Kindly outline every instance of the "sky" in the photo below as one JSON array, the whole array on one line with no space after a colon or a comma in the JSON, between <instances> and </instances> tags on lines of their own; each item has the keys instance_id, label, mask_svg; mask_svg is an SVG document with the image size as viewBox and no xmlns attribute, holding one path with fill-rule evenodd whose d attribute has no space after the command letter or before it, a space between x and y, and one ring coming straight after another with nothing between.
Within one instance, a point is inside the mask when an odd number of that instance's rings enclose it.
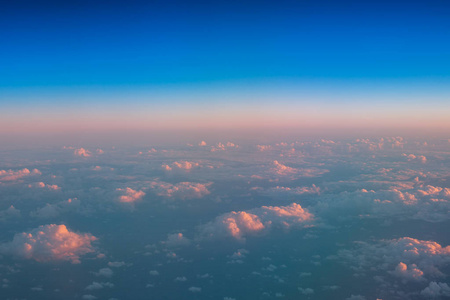
<instances>
[{"instance_id":1,"label":"sky","mask_svg":"<svg viewBox=\"0 0 450 300\"><path fill-rule=\"evenodd\" d=\"M354 132L361 129L383 133L395 131L402 134L421 133L444 133L450 126L447 116L449 111L450 22L448 18L450 7L446 1L218 1L63 1L15 1L1 3L0 34L4 42L0 51L0 134L5 138L50 134L55 135L108 132L168 131L204 132L233 131L236 137L245 132L272 130L280 133L302 129L321 132Z\"/></svg>"}]
</instances>

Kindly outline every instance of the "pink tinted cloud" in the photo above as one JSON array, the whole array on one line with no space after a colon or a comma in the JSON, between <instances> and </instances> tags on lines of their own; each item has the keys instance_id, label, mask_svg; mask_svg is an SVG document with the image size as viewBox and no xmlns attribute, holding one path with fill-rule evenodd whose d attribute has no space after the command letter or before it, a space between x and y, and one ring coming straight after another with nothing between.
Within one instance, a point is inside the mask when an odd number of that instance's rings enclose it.
<instances>
[{"instance_id":1,"label":"pink tinted cloud","mask_svg":"<svg viewBox=\"0 0 450 300\"><path fill-rule=\"evenodd\" d=\"M201 197L205 196L211 193L207 188L213 183L205 183L207 184L188 182L183 182L176 184L167 183L167 182L155 181L151 183L151 188L156 191L157 195L169 198L175 198L183 200L188 199L203 198Z\"/></svg>"},{"instance_id":2,"label":"pink tinted cloud","mask_svg":"<svg viewBox=\"0 0 450 300\"><path fill-rule=\"evenodd\" d=\"M200 165L200 164L196 162L184 161L176 161L171 164L172 165L164 164L163 163L162 168L167 171L178 170L190 170L193 168L199 167Z\"/></svg>"},{"instance_id":3,"label":"pink tinted cloud","mask_svg":"<svg viewBox=\"0 0 450 300\"><path fill-rule=\"evenodd\" d=\"M31 172L29 169L25 168L24 169L15 171L11 170L0 170L0 182L3 181L3 182L10 181L15 181L28 176L37 175L41 175L42 173L37 169L33 169Z\"/></svg>"},{"instance_id":4,"label":"pink tinted cloud","mask_svg":"<svg viewBox=\"0 0 450 300\"><path fill-rule=\"evenodd\" d=\"M93 154L90 151L83 148L78 148L80 149L75 149L74 151L74 155L76 156L85 157L89 157Z\"/></svg>"},{"instance_id":5,"label":"pink tinted cloud","mask_svg":"<svg viewBox=\"0 0 450 300\"><path fill-rule=\"evenodd\" d=\"M204 225L201 227L202 235L208 237L230 236L236 239L241 240L250 235L257 235L265 233L272 227L276 227L288 229L294 226L301 227L310 226L315 216L299 205L300 204L293 203L288 206L264 206L246 211L231 212L218 216L214 221Z\"/></svg>"},{"instance_id":6,"label":"pink tinted cloud","mask_svg":"<svg viewBox=\"0 0 450 300\"><path fill-rule=\"evenodd\" d=\"M72 263L80 263L80 256L95 251L91 243L98 239L89 233L79 234L71 231L64 225L49 224L49 225L41 226L30 231L16 234L11 242L0 245L0 249L1 253L14 255L20 258L31 259L41 262L58 261L69 261Z\"/></svg>"},{"instance_id":7,"label":"pink tinted cloud","mask_svg":"<svg viewBox=\"0 0 450 300\"><path fill-rule=\"evenodd\" d=\"M35 185L29 184L28 187L30 188L34 187L32 186L39 188L46 188L50 190L60 190L61 188L57 185L52 185L46 184L43 182L39 182L37 183L33 184Z\"/></svg>"},{"instance_id":8,"label":"pink tinted cloud","mask_svg":"<svg viewBox=\"0 0 450 300\"><path fill-rule=\"evenodd\" d=\"M128 187L124 189L116 189L119 191L125 192L123 193L125 194L119 197L119 201L123 203L132 203L141 199L145 196L146 193L141 190L142 191L137 191Z\"/></svg>"}]
</instances>

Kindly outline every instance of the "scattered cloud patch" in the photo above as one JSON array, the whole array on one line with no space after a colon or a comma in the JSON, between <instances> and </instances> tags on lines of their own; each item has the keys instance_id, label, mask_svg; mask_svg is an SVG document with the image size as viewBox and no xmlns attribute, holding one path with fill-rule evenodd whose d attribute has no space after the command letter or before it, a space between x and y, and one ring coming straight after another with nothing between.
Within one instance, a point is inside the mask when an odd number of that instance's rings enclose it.
<instances>
[{"instance_id":1,"label":"scattered cloud patch","mask_svg":"<svg viewBox=\"0 0 450 300\"><path fill-rule=\"evenodd\" d=\"M27 232L16 234L11 242L5 243L0 246L0 252L6 254L10 254L20 258L33 259L39 262L60 261L69 261L73 263L80 263L80 256L89 253L94 252L94 248L90 243L98 239L88 233L80 234L71 231L64 225L52 224L39 227Z\"/></svg>"},{"instance_id":2,"label":"scattered cloud patch","mask_svg":"<svg viewBox=\"0 0 450 300\"><path fill-rule=\"evenodd\" d=\"M41 175L42 173L37 169L33 169L31 172L29 169L25 168L24 169L15 171L11 170L0 170L0 182L6 182L15 181L21 179L25 177L36 175Z\"/></svg>"},{"instance_id":3,"label":"scattered cloud patch","mask_svg":"<svg viewBox=\"0 0 450 300\"><path fill-rule=\"evenodd\" d=\"M246 211L230 212L217 217L214 221L201 226L202 236L211 237L230 236L239 240L243 239L249 235L257 235L262 234L273 227L279 227L285 229L292 227L301 227L310 226L314 216L298 204L294 203L288 206L265 206Z\"/></svg>"}]
</instances>

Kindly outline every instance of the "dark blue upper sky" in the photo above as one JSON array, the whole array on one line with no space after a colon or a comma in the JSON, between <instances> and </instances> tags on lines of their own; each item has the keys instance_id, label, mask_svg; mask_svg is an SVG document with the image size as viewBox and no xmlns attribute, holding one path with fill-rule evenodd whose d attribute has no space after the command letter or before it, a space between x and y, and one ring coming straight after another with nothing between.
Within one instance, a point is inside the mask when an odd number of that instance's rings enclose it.
<instances>
[{"instance_id":1,"label":"dark blue upper sky","mask_svg":"<svg viewBox=\"0 0 450 300\"><path fill-rule=\"evenodd\" d=\"M392 1L143 1L11 1L0 6L0 86L4 89L25 87L146 85L175 84L221 81L289 79L405 79L439 79L448 78L450 71L450 3L446 1L397 2Z\"/></svg>"}]
</instances>

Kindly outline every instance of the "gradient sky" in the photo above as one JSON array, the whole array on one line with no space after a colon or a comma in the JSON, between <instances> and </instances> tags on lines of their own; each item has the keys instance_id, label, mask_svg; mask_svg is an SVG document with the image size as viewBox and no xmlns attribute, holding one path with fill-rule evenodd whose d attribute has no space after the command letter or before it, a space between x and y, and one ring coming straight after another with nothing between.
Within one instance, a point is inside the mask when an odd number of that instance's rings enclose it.
<instances>
[{"instance_id":1,"label":"gradient sky","mask_svg":"<svg viewBox=\"0 0 450 300\"><path fill-rule=\"evenodd\" d=\"M0 35L3 41L0 51L0 133L121 129L278 128L411 128L449 129L450 97L450 5L445 1L224 1L211 3L207 1L94 1L16 1L0 5Z\"/></svg>"}]
</instances>

